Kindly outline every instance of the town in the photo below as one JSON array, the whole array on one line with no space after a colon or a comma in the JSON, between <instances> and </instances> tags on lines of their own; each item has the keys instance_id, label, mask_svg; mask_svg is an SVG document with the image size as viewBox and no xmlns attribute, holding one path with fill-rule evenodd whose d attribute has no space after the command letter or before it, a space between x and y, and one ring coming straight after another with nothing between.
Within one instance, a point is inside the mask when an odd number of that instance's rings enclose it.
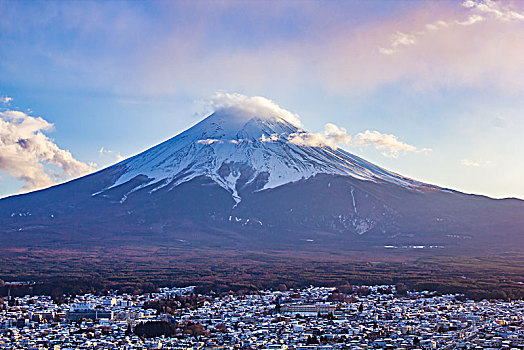
<instances>
[{"instance_id":1,"label":"town","mask_svg":"<svg viewBox=\"0 0 524 350\"><path fill-rule=\"evenodd\" d=\"M229 293L201 295L195 293L194 287L160 289L157 293L134 295L115 293L99 296L89 294L53 300L47 296L7 297L0 304L0 348L5 349L524 349L524 301L472 301L461 295L440 295L430 292L399 292L395 286L375 286L315 287L293 290L282 285L276 290L263 290L248 294Z\"/></svg>"}]
</instances>

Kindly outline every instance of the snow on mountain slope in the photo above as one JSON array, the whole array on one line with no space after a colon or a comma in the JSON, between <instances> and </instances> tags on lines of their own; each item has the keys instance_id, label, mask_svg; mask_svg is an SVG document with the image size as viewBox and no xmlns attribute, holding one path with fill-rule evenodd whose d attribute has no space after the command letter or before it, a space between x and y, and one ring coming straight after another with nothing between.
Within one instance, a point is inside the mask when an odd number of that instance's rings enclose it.
<instances>
[{"instance_id":1,"label":"snow on mountain slope","mask_svg":"<svg viewBox=\"0 0 524 350\"><path fill-rule=\"evenodd\" d=\"M343 150L326 145L312 146L299 145L290 141L298 135L306 135L307 132L299 128L294 120L290 120L286 115L264 107L249 108L241 104L221 108L194 126L178 135L150 149L116 165L126 169L123 173L109 189L123 184L140 175L147 175L148 181L132 189L128 194L142 188L153 184L151 193L167 185L170 189L199 176L208 176L219 185L230 192L237 203L241 200L240 187L252 185L253 190L258 191L309 178L319 173L351 176L358 179L376 182L384 181L415 190L436 188L388 171Z\"/></svg>"}]
</instances>

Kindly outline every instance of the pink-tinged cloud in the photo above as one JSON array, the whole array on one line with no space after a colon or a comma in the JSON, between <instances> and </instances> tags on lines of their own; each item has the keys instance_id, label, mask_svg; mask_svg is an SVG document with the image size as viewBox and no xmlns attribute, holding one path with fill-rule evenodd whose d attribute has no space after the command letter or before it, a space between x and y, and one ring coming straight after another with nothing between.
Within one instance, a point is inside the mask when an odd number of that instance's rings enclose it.
<instances>
[{"instance_id":1,"label":"pink-tinged cloud","mask_svg":"<svg viewBox=\"0 0 524 350\"><path fill-rule=\"evenodd\" d=\"M521 63L524 52L524 1L467 0L463 2L416 1L397 8L392 14L378 16L364 13L354 18L349 7L337 12L337 6L326 6L320 3L258 2L192 2L185 5L178 2L157 3L162 9L162 21L157 22L127 3L107 4L76 2L63 5L49 4L47 12L39 16L32 29L45 32L46 24L59 17L64 27L78 33L79 44L54 50L45 41L20 53L13 52L10 60L16 60L17 54L38 52L37 62L45 61L55 71L63 72L62 81L74 85L81 76L83 83L122 95L163 96L181 93L200 97L220 89L256 92L274 90L284 92L303 87L320 87L334 93L363 92L395 84L416 89L460 88L493 88L516 94L524 91L524 67ZM276 17L293 12L292 27L295 22L309 25L300 28L292 35L280 35L265 25ZM236 19L237 23L229 27L221 21L240 9L252 14L257 23L251 26L252 34L247 41L242 29L250 22ZM33 87L41 78L44 84L52 77L29 74L23 65L10 64L17 69L17 79L27 79ZM1 29L16 31L18 27L12 18ZM179 19L180 11L187 11L187 19ZM100 38L92 48L94 38Z\"/></svg>"},{"instance_id":2,"label":"pink-tinged cloud","mask_svg":"<svg viewBox=\"0 0 524 350\"><path fill-rule=\"evenodd\" d=\"M426 3L391 19L379 22L371 21L353 28L341 23L326 26L313 32L310 36L240 48L208 50L205 33L213 31L203 23L196 29L195 40L187 40L186 35L175 31L169 39L160 42L145 56L138 71L146 93L157 94L187 90L217 89L221 88L236 89L252 86L267 86L275 83L275 88L288 89L298 85L320 85L337 92L371 90L388 84L401 83L416 89L453 88L481 88L489 86L514 93L524 90L524 66L521 61L524 56L524 23L521 19L523 3L501 4L490 1L459 2Z\"/></svg>"},{"instance_id":3,"label":"pink-tinged cloud","mask_svg":"<svg viewBox=\"0 0 524 350\"><path fill-rule=\"evenodd\" d=\"M367 12L355 17L349 7L337 12L337 6L324 6L319 3L296 3L258 2L242 4L235 2L192 3L186 5L175 2L158 3L163 15L159 23L126 3L104 4L77 2L63 6L47 5L50 9L33 24L33 29L45 32L46 24L59 16L65 27L79 33L79 45L66 46L54 51L44 41L41 47L31 47L27 52L40 52L36 62L46 62L52 70L65 72L62 81L73 84L81 77L84 83L122 95L163 96L177 94L200 96L222 89L257 93L270 91L285 92L305 87L321 88L335 93L364 92L396 84L402 88L423 89L488 88L518 94L524 91L524 67L521 63L524 52L524 1L467 0L463 2L416 1L406 6L397 5L394 13L374 17ZM251 13L257 22L250 28L253 32L248 41L242 34L243 26L250 24L240 20L226 32L221 19L238 12L239 8ZM288 18L291 12L303 26L292 35L281 35L265 25L276 17ZM31 74L21 65L12 64L18 71L17 79L28 79L34 86L40 77L46 83L50 77ZM14 30L18 28L12 20L3 25L5 29ZM187 11L187 21L176 16L179 11ZM94 38L100 38L92 48Z\"/></svg>"}]
</instances>

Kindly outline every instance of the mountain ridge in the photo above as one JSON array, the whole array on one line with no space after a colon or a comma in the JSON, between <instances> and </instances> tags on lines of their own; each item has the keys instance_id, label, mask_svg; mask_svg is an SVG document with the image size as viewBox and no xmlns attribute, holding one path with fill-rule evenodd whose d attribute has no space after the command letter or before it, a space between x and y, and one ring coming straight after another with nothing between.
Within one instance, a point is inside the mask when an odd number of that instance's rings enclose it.
<instances>
[{"instance_id":1,"label":"mountain ridge","mask_svg":"<svg viewBox=\"0 0 524 350\"><path fill-rule=\"evenodd\" d=\"M204 248L218 254L220 250L285 251L293 255L312 250L318 254L342 254L354 250L377 254L389 254L390 249L408 252L422 248L427 254L489 252L517 250L524 245L524 200L494 200L487 197L466 194L417 181L389 171L332 145L315 142L308 145L310 134L278 113L266 110L229 107L221 109L182 133L137 155L90 175L40 191L0 200L0 237L6 245L14 248L72 246L79 250L110 246L156 247L169 246L175 249L187 249L188 254Z\"/></svg>"}]
</instances>

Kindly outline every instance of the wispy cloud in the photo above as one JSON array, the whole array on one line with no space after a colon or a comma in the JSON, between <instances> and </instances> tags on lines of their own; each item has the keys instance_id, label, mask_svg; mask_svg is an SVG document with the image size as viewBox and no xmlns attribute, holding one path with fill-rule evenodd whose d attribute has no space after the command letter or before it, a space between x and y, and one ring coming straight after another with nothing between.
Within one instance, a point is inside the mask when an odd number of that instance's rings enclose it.
<instances>
[{"instance_id":1,"label":"wispy cloud","mask_svg":"<svg viewBox=\"0 0 524 350\"><path fill-rule=\"evenodd\" d=\"M12 100L12 98L8 96L0 96L0 103L5 104L9 104Z\"/></svg>"},{"instance_id":2,"label":"wispy cloud","mask_svg":"<svg viewBox=\"0 0 524 350\"><path fill-rule=\"evenodd\" d=\"M463 6L469 8L475 9L480 12L492 15L496 18L504 21L519 20L524 20L524 12L520 12L504 6L502 5L502 1L498 2L491 0L467 0L463 2Z\"/></svg>"},{"instance_id":3,"label":"wispy cloud","mask_svg":"<svg viewBox=\"0 0 524 350\"><path fill-rule=\"evenodd\" d=\"M409 34L398 32L393 35L391 44L389 48L380 48L379 50L382 54L391 55L397 52L401 47L415 45L417 41L417 36L420 35L419 33L415 34Z\"/></svg>"},{"instance_id":4,"label":"wispy cloud","mask_svg":"<svg viewBox=\"0 0 524 350\"><path fill-rule=\"evenodd\" d=\"M119 162L125 159L120 153L106 148L102 146L99 150L99 155L101 156L105 155L109 155L113 156L116 160L118 162Z\"/></svg>"},{"instance_id":5,"label":"wispy cloud","mask_svg":"<svg viewBox=\"0 0 524 350\"><path fill-rule=\"evenodd\" d=\"M43 133L52 130L53 125L42 118L30 116L23 112L12 110L0 111L0 170L5 172L24 182L23 190L34 190L46 187L67 179L84 175L93 170L93 166L84 163L75 159L69 151L61 149L55 142ZM46 165L52 165L61 171L57 173Z\"/></svg>"},{"instance_id":6,"label":"wispy cloud","mask_svg":"<svg viewBox=\"0 0 524 350\"><path fill-rule=\"evenodd\" d=\"M460 20L456 19L450 20L444 20L440 19L431 23L426 24L424 29L415 31L411 33L403 33L398 31L391 37L391 43L389 47L383 47L379 49L380 53L387 55L392 55L400 51L403 47L415 45L418 41L429 35L433 32L443 29L447 29L458 26L466 27L474 25L486 20L486 16L491 16L491 18L502 21L524 20L524 12L519 12L503 6L497 2L489 0L482 0L476 1L472 0L468 0L462 3L462 6L477 12L479 14L469 14L466 19Z\"/></svg>"},{"instance_id":7,"label":"wispy cloud","mask_svg":"<svg viewBox=\"0 0 524 350\"><path fill-rule=\"evenodd\" d=\"M485 160L479 161L474 161L467 159L462 159L461 162L462 165L468 167L483 167L487 166L491 164L491 161L483 161Z\"/></svg>"},{"instance_id":8,"label":"wispy cloud","mask_svg":"<svg viewBox=\"0 0 524 350\"><path fill-rule=\"evenodd\" d=\"M422 153L427 153L432 150L428 148L418 148L410 144L400 141L397 136L390 134L384 134L374 130L373 131L367 130L357 134L354 139L354 146L372 146L381 152L382 156L393 158L398 158L401 153L411 152Z\"/></svg>"},{"instance_id":9,"label":"wispy cloud","mask_svg":"<svg viewBox=\"0 0 524 350\"><path fill-rule=\"evenodd\" d=\"M214 143L221 143L223 142L217 139L200 139L202 140L197 140L198 145L199 144L210 145Z\"/></svg>"},{"instance_id":10,"label":"wispy cloud","mask_svg":"<svg viewBox=\"0 0 524 350\"><path fill-rule=\"evenodd\" d=\"M469 16L464 20L451 20L449 21L439 20L426 24L423 30L419 30L412 33L408 33L396 32L391 39L391 43L389 47L383 47L379 49L379 52L386 55L392 55L400 51L403 47L416 45L418 40L422 40L426 36L434 32L444 28L450 28L454 26L460 26L467 27L484 21L484 17L474 14Z\"/></svg>"}]
</instances>

